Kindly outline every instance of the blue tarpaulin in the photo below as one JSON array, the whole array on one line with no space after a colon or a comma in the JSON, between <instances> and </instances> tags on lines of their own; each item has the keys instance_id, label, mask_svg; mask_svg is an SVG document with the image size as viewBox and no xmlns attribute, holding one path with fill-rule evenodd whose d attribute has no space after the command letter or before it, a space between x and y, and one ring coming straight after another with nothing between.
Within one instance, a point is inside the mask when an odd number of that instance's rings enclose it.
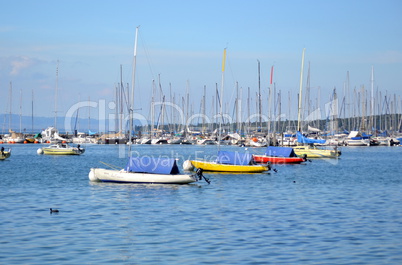
<instances>
[{"instance_id":1,"label":"blue tarpaulin","mask_svg":"<svg viewBox=\"0 0 402 265\"><path fill-rule=\"evenodd\" d=\"M266 157L267 156L284 157L297 157L297 156L294 151L293 148L289 147L282 147L268 146L265 152Z\"/></svg>"},{"instance_id":2,"label":"blue tarpaulin","mask_svg":"<svg viewBox=\"0 0 402 265\"><path fill-rule=\"evenodd\" d=\"M252 159L252 155L249 153L243 153L228 151L220 151L219 150L218 155L216 162L221 164L240 165L248 165L250 164Z\"/></svg>"},{"instance_id":3,"label":"blue tarpaulin","mask_svg":"<svg viewBox=\"0 0 402 265\"><path fill-rule=\"evenodd\" d=\"M316 143L319 144L323 144L327 141L325 140L313 139L305 137L301 134L302 133L298 131L297 134L297 141L300 143L312 144Z\"/></svg>"},{"instance_id":4,"label":"blue tarpaulin","mask_svg":"<svg viewBox=\"0 0 402 265\"><path fill-rule=\"evenodd\" d=\"M176 160L172 158L165 158L143 157L129 157L129 160L125 169L128 172L144 173L161 174L179 174L179 170L176 163Z\"/></svg>"}]
</instances>

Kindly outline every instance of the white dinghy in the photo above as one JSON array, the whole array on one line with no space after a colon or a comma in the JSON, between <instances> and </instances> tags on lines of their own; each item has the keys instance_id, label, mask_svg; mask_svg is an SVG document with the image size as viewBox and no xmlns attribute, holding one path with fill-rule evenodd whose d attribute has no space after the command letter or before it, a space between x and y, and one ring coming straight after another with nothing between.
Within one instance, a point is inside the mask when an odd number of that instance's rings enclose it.
<instances>
[{"instance_id":1,"label":"white dinghy","mask_svg":"<svg viewBox=\"0 0 402 265\"><path fill-rule=\"evenodd\" d=\"M188 174L181 174L174 158L163 158L143 157L139 158L130 156L126 167L120 170L116 170L97 168L91 168L89 175L89 179L92 181L113 182L120 183L136 183L159 184L186 184L196 182L203 179L202 171L198 171L197 173L192 175ZM208 183L208 180L204 178Z\"/></svg>"}]
</instances>

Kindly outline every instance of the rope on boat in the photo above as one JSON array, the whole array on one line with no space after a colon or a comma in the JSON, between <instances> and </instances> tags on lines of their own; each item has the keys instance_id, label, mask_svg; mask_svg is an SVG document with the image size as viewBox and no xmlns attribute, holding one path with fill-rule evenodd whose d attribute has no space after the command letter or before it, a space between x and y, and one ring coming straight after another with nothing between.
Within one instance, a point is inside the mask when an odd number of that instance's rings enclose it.
<instances>
[{"instance_id":1,"label":"rope on boat","mask_svg":"<svg viewBox=\"0 0 402 265\"><path fill-rule=\"evenodd\" d=\"M121 168L117 166L106 163L102 161L100 161L101 163L111 168L116 170L120 170Z\"/></svg>"}]
</instances>

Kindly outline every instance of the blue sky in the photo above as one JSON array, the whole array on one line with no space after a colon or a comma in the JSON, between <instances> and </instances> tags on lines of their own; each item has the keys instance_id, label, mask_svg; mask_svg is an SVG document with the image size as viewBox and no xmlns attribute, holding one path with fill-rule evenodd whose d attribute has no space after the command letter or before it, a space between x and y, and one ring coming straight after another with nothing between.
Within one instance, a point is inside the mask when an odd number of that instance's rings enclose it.
<instances>
[{"instance_id":1,"label":"blue sky","mask_svg":"<svg viewBox=\"0 0 402 265\"><path fill-rule=\"evenodd\" d=\"M312 100L320 96L322 102L329 100L331 91L335 88L342 96L347 70L350 76L350 89L370 88L371 68L374 67L375 88L390 94L402 95L402 2L397 0L375 1L160 1L89 1L2 1L0 12L0 113L9 112L8 93L11 81L13 89L13 113L19 113L20 92L22 92L22 115L31 115L31 95L34 90L34 111L36 115L53 117L54 113L54 93L56 81L56 64L59 59L59 89L58 110L61 117L78 101L87 99L113 101L114 88L120 80L120 65L123 65L123 83L130 83L135 31L136 26L140 25L136 81L136 107L141 108L144 116L148 116L152 82L160 75L163 91L169 98L170 86L177 99L184 96L188 87L194 112L198 112L204 84L207 89L207 98L210 105L215 92L215 84L221 82L222 49L227 48L227 60L225 76L225 104L231 109L234 102L235 81L242 87L244 103L249 86L254 101L258 86L257 60L261 61L261 87L263 100L267 99L271 65L275 66L274 79L276 89L282 92L282 101L287 101L289 92L297 112L296 97L298 92L302 49L306 47L304 82L307 78L307 68L310 63L310 84L312 91ZM92 115L96 115L97 110L91 110ZM268 107L263 103L263 112Z\"/></svg>"}]
</instances>

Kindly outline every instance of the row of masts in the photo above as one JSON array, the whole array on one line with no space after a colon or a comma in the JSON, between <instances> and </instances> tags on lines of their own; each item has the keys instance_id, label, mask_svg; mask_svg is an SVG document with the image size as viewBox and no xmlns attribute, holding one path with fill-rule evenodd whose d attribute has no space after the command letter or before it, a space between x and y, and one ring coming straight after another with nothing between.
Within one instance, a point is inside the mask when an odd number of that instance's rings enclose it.
<instances>
[{"instance_id":1,"label":"row of masts","mask_svg":"<svg viewBox=\"0 0 402 265\"><path fill-rule=\"evenodd\" d=\"M287 131L306 130L310 127L332 132L358 130L368 132L373 132L378 130L400 132L401 126L402 101L400 96L379 90L374 85L374 67L372 67L369 91L364 85L358 88L350 89L349 71L346 75L341 97L338 96L337 88L333 88L331 93L325 101L325 107L321 109L321 88L310 88L310 65L308 66L307 79L303 97L299 97L303 88L303 76L304 54L303 50L302 68L300 78L299 94L295 94L289 91L285 93L278 89L273 81L273 65L271 69L269 87L264 88L268 97L263 98L261 91L261 64L257 59L258 83L258 89L254 98L251 88L243 89L237 81L231 89L235 96L231 103L224 100L223 89L224 83L222 78L221 90L219 93L218 84L212 89L205 85L201 88L203 92L201 98L192 99L189 81L187 81L185 95L181 96L174 92L169 82L169 101L163 90L160 74L158 78L158 86L153 79L150 111L148 115L150 121L147 126L142 126L142 131L152 134L165 131L173 132L199 130L203 133L216 130L220 123L227 130L250 133L252 131L264 132L268 134L280 131ZM134 93L129 94L129 84L123 85L122 66L120 66L120 81L115 89L115 117L114 128L109 130L122 133L126 131L128 126L127 121L127 114L136 111L128 104L130 96L134 98ZM10 82L8 103L5 111L8 115L8 129L12 130L12 98L13 92L12 83ZM57 60L54 111L54 127L57 127L58 113L57 99L58 95L58 76L59 64ZM32 89L32 102L31 106L32 118L32 132L34 128L34 93ZM20 133L22 130L22 90L20 90ZM243 100L243 90L247 91L246 101ZM5 131L6 115L4 115L3 132ZM206 91L213 91L213 95L208 96ZM297 109L297 119L293 118ZM287 104L287 111L282 107ZM88 121L88 130L91 125ZM191 104L195 101L200 103Z\"/></svg>"},{"instance_id":2,"label":"row of masts","mask_svg":"<svg viewBox=\"0 0 402 265\"><path fill-rule=\"evenodd\" d=\"M391 95L375 89L373 96L367 97L371 93L363 87L353 89L351 101L347 96L346 92L340 99L335 87L328 98L324 108L320 108L320 98L311 101L311 88L306 89L307 94L304 98L305 106L300 112L300 119L291 118L295 113L294 102L299 98L290 92L286 93L288 109L283 109L284 93L276 88L275 83L269 90L269 97L265 102L272 102L271 108L267 108L268 115L253 113L251 109L255 108L259 112L263 112L262 107L270 104L262 104L260 109L259 93L256 93L257 102L253 108L250 86L247 90L246 109L242 100L243 88L236 82L234 89L235 95L234 104L224 103L216 85L215 92L208 100L207 91L207 85L202 88L203 93L198 106L190 103L190 91L188 82L185 95L177 97L176 93L172 93L172 87L169 83L170 99L167 101L160 80L157 87L154 80L153 85L149 118L150 124L141 128L143 133L148 132L152 134L161 133L165 131L176 132L185 130L189 131L198 130L202 133L216 130L221 122L224 129L236 132L245 132L258 131L268 133L282 131L295 131L299 128L303 131L307 131L309 127L317 128L323 131L333 132L357 130L371 133L376 130L401 131L402 100L395 94ZM219 112L219 105L223 103L223 116ZM117 131L122 131L122 123ZM216 103L207 104L208 101ZM321 95L319 87L317 91Z\"/></svg>"}]
</instances>

